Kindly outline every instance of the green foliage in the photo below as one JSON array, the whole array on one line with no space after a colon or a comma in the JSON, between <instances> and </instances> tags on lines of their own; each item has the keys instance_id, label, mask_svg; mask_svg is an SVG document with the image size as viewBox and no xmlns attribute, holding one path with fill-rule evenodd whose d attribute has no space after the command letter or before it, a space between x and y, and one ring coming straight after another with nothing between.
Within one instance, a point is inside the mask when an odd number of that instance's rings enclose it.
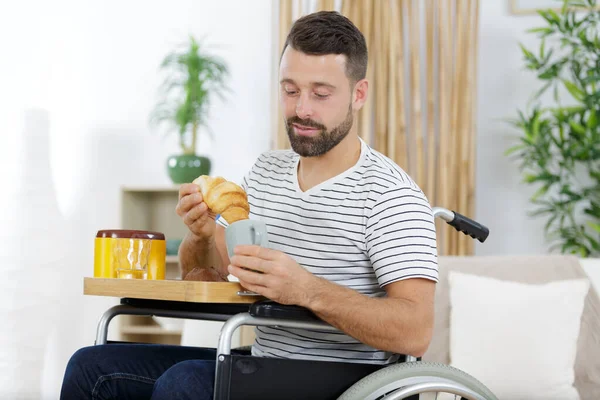
<instances>
[{"instance_id":1,"label":"green foliage","mask_svg":"<svg viewBox=\"0 0 600 400\"><path fill-rule=\"evenodd\" d=\"M194 37L190 36L189 42L166 56L159 67L167 74L159 90L161 99L151 114L151 122L156 125L166 124L168 131L174 131L179 134L180 144L183 154L195 154L199 127L207 127L208 114L212 96L216 95L223 98L223 94L227 89L225 82L228 75L228 69L225 63L216 57L205 52L202 46Z\"/></svg>"},{"instance_id":2,"label":"green foliage","mask_svg":"<svg viewBox=\"0 0 600 400\"><path fill-rule=\"evenodd\" d=\"M517 159L526 184L535 185L538 189L531 199L536 208L530 215L546 218L545 233L551 242L551 249L584 257L600 255L600 90L600 44L599 31L600 11L590 8L596 6L596 0L564 0L562 11L544 10L539 12L545 25L528 31L540 38L539 49L533 50L521 46L526 68L536 74L542 86L533 96L527 111L518 111L518 117L510 122L520 130L519 143L507 150L506 154L513 156ZM554 105L542 108L540 97L550 89L553 93Z\"/></svg>"}]
</instances>

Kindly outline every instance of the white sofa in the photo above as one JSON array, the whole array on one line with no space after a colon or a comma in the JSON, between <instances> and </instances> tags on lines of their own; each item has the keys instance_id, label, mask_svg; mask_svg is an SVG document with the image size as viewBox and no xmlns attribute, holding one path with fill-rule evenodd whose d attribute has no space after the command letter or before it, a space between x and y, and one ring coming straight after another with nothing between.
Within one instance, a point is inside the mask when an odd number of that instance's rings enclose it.
<instances>
[{"instance_id":1,"label":"white sofa","mask_svg":"<svg viewBox=\"0 0 600 400\"><path fill-rule=\"evenodd\" d=\"M558 379L564 380L561 384L569 383L581 400L600 400L600 301L598 295L600 280L600 260L585 260L587 274L577 257L553 255L531 256L498 256L440 257L440 281L436 290L436 315L433 341L422 360L455 365L454 358L471 359L472 370L458 367L473 375L493 390L490 384L479 377L487 376L498 388L504 375L522 374L522 384L538 385L542 394L550 385L544 380L551 379L544 375L555 367L554 360L568 360L569 343L565 340L558 340L546 346L540 354L546 361L540 361L538 367L528 371L518 371L521 366L538 360L526 360L528 349L537 346L544 339L565 334L561 325L541 333L529 328L532 332L518 343L504 342L501 336L495 336L497 341L487 348L482 345L487 336L498 335L498 332L485 332L491 326L495 326L509 336L540 316L526 314L537 307L540 311L558 315L562 306L560 296L555 304L548 302L549 310L544 310L545 303L536 304L534 292L552 282L571 282L592 278L593 282L581 296L581 314L577 316L577 334L572 342L573 362ZM517 294L510 290L494 294L478 291L489 282L500 285L517 282L524 284L517 288L531 289L532 297L521 300L522 310L517 307L507 313L502 313L502 303L508 308ZM450 274L477 278L490 278L471 290L463 284L462 293L454 293ZM513 378L510 400L532 398L525 387L520 388ZM472 341L472 347L478 354L452 354L460 347L457 343L466 338ZM473 316L465 324L464 310L456 309L455 304L475 310L490 310L490 314ZM566 395L556 395L549 392L542 398L550 399L578 398ZM565 305L574 303L566 301L572 294L568 292L563 296ZM515 360L508 366L499 362L508 358ZM493 370L492 379L485 370L486 366ZM461 326L452 325L459 320L463 321ZM561 353L567 354L567 358L562 357ZM476 360L482 360L478 367ZM488 301L489 305L480 303Z\"/></svg>"}]
</instances>

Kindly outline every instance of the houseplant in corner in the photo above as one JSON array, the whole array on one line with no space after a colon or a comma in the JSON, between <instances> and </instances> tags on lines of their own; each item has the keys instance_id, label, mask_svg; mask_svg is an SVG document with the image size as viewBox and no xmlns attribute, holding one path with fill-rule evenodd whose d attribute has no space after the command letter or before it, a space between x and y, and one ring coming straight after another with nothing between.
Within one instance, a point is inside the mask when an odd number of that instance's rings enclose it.
<instances>
[{"instance_id":1,"label":"houseplant in corner","mask_svg":"<svg viewBox=\"0 0 600 400\"><path fill-rule=\"evenodd\" d=\"M223 98L223 94L227 89L225 82L228 75L228 66L222 61L205 51L204 47L191 35L189 41L180 48L173 51L165 57L160 66L166 75L164 80L159 90L160 100L151 114L151 123L157 126L165 125L168 133L177 133L181 150L180 154L171 155L167 160L168 173L173 183L179 184L191 182L200 175L209 175L211 170L211 161L209 157L196 154L200 128L206 128L205 132L210 134L207 123L211 101L215 95Z\"/></svg>"},{"instance_id":2,"label":"houseplant in corner","mask_svg":"<svg viewBox=\"0 0 600 400\"><path fill-rule=\"evenodd\" d=\"M562 11L544 10L539 12L545 25L529 30L540 37L539 49L531 50L521 45L526 67L536 75L541 87L533 96L528 110L518 112L518 117L512 122L520 131L519 143L507 150L507 154L513 155L518 161L526 183L539 186L531 201L536 207L532 215L546 217L545 231L552 244L551 249L557 249L564 253L587 257L600 255L600 64L600 39L598 31L600 24L600 10L594 9L597 0L564 0ZM550 106L542 106L541 95L547 92L554 95Z\"/></svg>"}]
</instances>

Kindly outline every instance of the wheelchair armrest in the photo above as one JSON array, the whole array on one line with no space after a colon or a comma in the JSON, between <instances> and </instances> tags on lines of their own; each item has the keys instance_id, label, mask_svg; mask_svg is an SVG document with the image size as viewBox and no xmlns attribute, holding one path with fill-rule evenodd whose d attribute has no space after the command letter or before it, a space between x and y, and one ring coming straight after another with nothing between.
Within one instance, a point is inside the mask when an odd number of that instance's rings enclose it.
<instances>
[{"instance_id":1,"label":"wheelchair armrest","mask_svg":"<svg viewBox=\"0 0 600 400\"><path fill-rule=\"evenodd\" d=\"M320 319L311 311L303 307L292 305L284 305L271 300L263 300L253 303L250 307L249 312L253 317L284 319L300 321L320 321Z\"/></svg>"},{"instance_id":2,"label":"wheelchair armrest","mask_svg":"<svg viewBox=\"0 0 600 400\"><path fill-rule=\"evenodd\" d=\"M172 311L179 312L186 312L210 314L224 316L225 319L236 314L248 311L250 305L243 303L201 303L178 301L147 299L127 298L122 298L120 304L140 308L141 310L148 309L160 310L168 313Z\"/></svg>"}]
</instances>

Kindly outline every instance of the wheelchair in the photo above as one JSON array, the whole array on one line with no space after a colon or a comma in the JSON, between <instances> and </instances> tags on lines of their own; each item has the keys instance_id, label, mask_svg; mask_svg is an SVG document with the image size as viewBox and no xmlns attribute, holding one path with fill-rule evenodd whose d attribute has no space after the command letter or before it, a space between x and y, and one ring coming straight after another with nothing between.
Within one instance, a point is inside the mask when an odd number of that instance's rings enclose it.
<instances>
[{"instance_id":1,"label":"wheelchair","mask_svg":"<svg viewBox=\"0 0 600 400\"><path fill-rule=\"evenodd\" d=\"M114 316L123 314L207 320L224 322L219 337L217 350L214 392L214 400L279 400L283 399L346 400L397 400L402 399L417 400L445 398L472 400L497 400L496 396L484 385L475 378L456 368L443 364L427 362L409 355L400 355L398 362L384 365L258 357L252 355L249 348L232 348L232 336L240 326L262 326L307 329L334 332L338 329L321 320L309 310L301 307L282 305L269 300L259 300L250 304L216 304L123 298L120 305L114 306L102 315L97 328L96 345L107 344L108 325ZM484 226L456 212L440 207L433 207L433 213L436 218L440 218L459 231L484 243L490 231ZM256 296L253 292L239 291L238 296ZM437 397L441 392L452 397Z\"/></svg>"}]
</instances>

